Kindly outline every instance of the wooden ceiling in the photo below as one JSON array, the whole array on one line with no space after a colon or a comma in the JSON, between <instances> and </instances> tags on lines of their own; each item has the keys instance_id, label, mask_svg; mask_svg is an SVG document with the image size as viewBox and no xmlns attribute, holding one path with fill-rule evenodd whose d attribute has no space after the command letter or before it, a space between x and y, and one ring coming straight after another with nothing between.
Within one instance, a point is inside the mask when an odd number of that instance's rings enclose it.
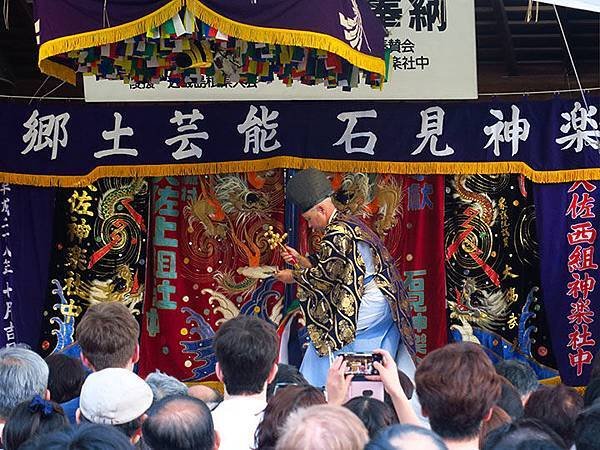
<instances>
[{"instance_id":1,"label":"wooden ceiling","mask_svg":"<svg viewBox=\"0 0 600 450\"><path fill-rule=\"evenodd\" d=\"M540 4L538 22L526 22L528 0L475 0L476 12L477 51L480 93L572 89L577 87L567 50L562 37L553 6ZM35 42L32 14L32 3L27 0L9 0L9 30L0 25L0 93L15 95L33 95L39 89L38 95L46 94L61 84L60 80L50 79L40 88L46 77L37 70L37 48ZM558 10L576 66L585 87L600 87L600 14L558 7ZM51 95L83 97L82 88L63 85ZM12 78L14 84L3 82L7 78Z\"/></svg>"}]
</instances>

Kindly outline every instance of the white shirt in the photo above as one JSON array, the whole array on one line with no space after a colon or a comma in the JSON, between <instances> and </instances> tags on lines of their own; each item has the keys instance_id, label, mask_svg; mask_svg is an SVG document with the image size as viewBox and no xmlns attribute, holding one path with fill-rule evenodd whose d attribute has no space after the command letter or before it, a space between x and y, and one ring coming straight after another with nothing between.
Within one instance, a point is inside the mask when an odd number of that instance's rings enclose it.
<instances>
[{"instance_id":1,"label":"white shirt","mask_svg":"<svg viewBox=\"0 0 600 450\"><path fill-rule=\"evenodd\" d=\"M215 429L219 434L221 440L219 450L245 450L255 448L255 433L256 429L262 420L264 410L267 404L266 397L266 391L260 394L245 396L229 396L215 408L212 412Z\"/></svg>"}]
</instances>

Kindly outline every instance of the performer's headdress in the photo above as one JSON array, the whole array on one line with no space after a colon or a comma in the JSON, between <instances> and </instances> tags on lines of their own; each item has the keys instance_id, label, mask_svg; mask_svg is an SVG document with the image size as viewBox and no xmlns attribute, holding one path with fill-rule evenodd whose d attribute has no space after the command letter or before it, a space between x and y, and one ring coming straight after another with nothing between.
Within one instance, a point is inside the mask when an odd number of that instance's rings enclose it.
<instances>
[{"instance_id":1,"label":"performer's headdress","mask_svg":"<svg viewBox=\"0 0 600 450\"><path fill-rule=\"evenodd\" d=\"M333 191L330 182L325 174L317 169L309 168L296 173L289 182L286 187L286 193L289 199L298 206L303 213L307 211L319 203L332 195Z\"/></svg>"}]
</instances>

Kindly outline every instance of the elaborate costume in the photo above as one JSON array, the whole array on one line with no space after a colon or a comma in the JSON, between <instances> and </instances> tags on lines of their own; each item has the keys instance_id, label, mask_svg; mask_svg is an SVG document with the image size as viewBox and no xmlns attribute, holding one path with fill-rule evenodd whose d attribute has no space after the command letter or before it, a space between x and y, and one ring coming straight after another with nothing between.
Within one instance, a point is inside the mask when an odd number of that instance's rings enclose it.
<instances>
[{"instance_id":1,"label":"elaborate costume","mask_svg":"<svg viewBox=\"0 0 600 450\"><path fill-rule=\"evenodd\" d=\"M298 284L297 296L304 314L311 342L307 350L300 370L310 383L317 386L325 384L329 361L328 355L340 352L369 352L377 348L387 349L398 360L400 368L412 375L414 371L414 336L412 327L409 302L393 260L379 237L365 224L357 218L339 213L332 205L320 215L328 220L321 224L318 215L312 208L324 201L330 202L331 187L324 174L311 168L296 175L288 185L288 196L303 209L305 219L316 213L312 228L325 228L318 253L308 257L311 266L293 270L293 278Z\"/></svg>"},{"instance_id":2,"label":"elaborate costume","mask_svg":"<svg viewBox=\"0 0 600 450\"><path fill-rule=\"evenodd\" d=\"M311 343L307 351L301 370L307 379L319 385L326 372L321 366L329 364L328 358L315 359L316 354L322 357L338 351L360 352L383 348L396 355L401 341L410 356L414 357L414 336L410 318L410 307L406 294L391 256L379 238L360 220L336 211L325 229L318 254L308 257L313 264L312 268L294 270L294 278L298 285L297 296L304 314Z\"/></svg>"}]
</instances>

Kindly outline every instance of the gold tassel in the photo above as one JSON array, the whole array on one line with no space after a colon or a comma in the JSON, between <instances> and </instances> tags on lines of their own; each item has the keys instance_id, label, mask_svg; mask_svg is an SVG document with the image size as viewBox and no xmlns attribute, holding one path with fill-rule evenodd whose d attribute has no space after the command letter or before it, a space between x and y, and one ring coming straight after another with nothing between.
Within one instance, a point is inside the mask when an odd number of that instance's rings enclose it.
<instances>
[{"instance_id":1,"label":"gold tassel","mask_svg":"<svg viewBox=\"0 0 600 450\"><path fill-rule=\"evenodd\" d=\"M42 72L56 77L74 84L75 71L65 66L59 69L60 64L56 63L49 64L48 58L67 52L118 42L138 35L145 34L148 30L164 23L178 13L185 4L185 0L173 0L157 10L137 20L113 27L57 38L43 43L39 48L38 66Z\"/></svg>"},{"instance_id":2,"label":"gold tassel","mask_svg":"<svg viewBox=\"0 0 600 450\"><path fill-rule=\"evenodd\" d=\"M76 86L76 72L72 69L59 63L53 61L49 59L44 60L39 62L39 67L41 72L47 75L49 75L67 82L72 85Z\"/></svg>"},{"instance_id":3,"label":"gold tassel","mask_svg":"<svg viewBox=\"0 0 600 450\"><path fill-rule=\"evenodd\" d=\"M322 49L339 55L357 67L385 76L385 61L381 58L365 54L353 48L348 44L338 39L328 35L315 32L273 28L258 27L234 21L223 16L212 10L198 0L186 0L188 10L202 21L217 29L225 34L237 37L246 41Z\"/></svg>"},{"instance_id":4,"label":"gold tassel","mask_svg":"<svg viewBox=\"0 0 600 450\"><path fill-rule=\"evenodd\" d=\"M103 177L134 177L175 176L234 173L242 172L262 171L283 168L303 169L311 167L330 172L356 172L425 175L484 174L502 174L507 173L522 174L535 183L559 183L583 180L600 180L600 168L593 168L553 171L536 171L523 162L467 162L449 163L427 162L397 162L313 159L284 156L263 159L209 163L162 165L121 166L99 166L87 175L79 176L38 175L0 172L0 182L41 186L79 187L87 185Z\"/></svg>"},{"instance_id":5,"label":"gold tassel","mask_svg":"<svg viewBox=\"0 0 600 450\"><path fill-rule=\"evenodd\" d=\"M560 376L556 376L554 377L540 380L540 383L547 386L554 386L562 383L562 380ZM573 388L576 390L582 396L585 392L586 386L578 386Z\"/></svg>"}]
</instances>

